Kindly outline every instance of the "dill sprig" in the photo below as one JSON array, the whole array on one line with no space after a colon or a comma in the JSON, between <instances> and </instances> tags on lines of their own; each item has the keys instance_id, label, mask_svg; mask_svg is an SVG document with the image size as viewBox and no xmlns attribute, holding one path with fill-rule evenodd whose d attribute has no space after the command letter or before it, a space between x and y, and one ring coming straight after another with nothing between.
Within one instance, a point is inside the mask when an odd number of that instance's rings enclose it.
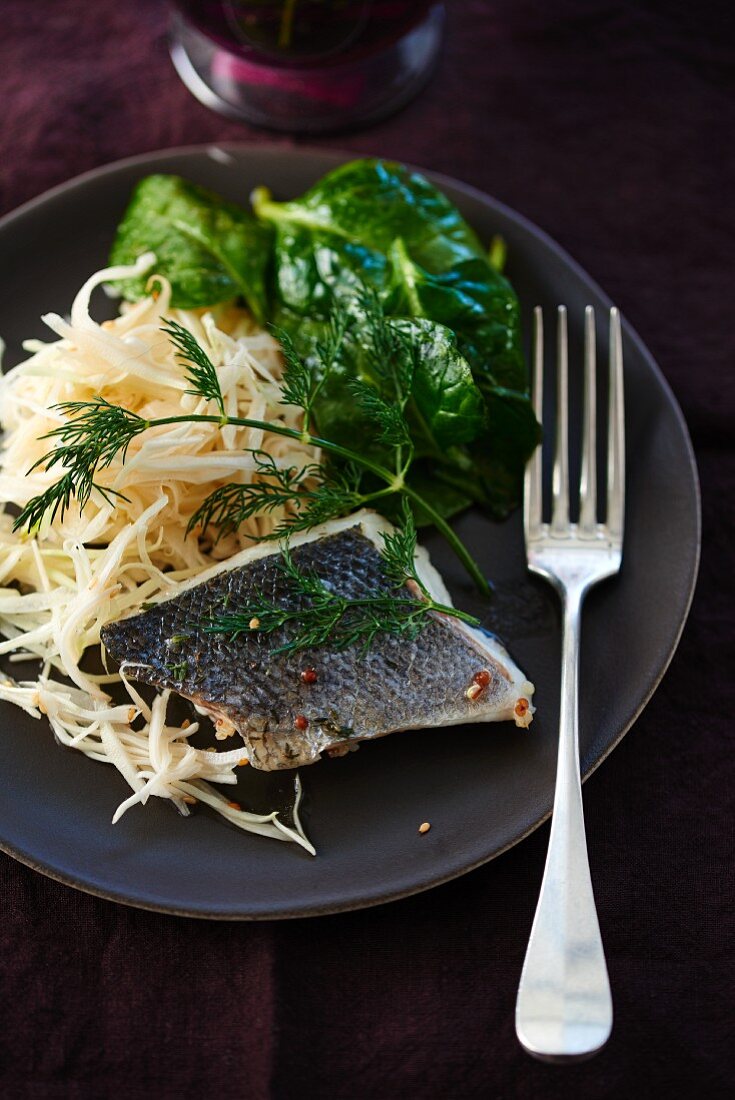
<instances>
[{"instance_id":1,"label":"dill sprig","mask_svg":"<svg viewBox=\"0 0 735 1100\"><path fill-rule=\"evenodd\" d=\"M288 640L274 649L275 654L326 646L338 650L358 645L367 650L379 634L389 634L413 641L430 620L432 613L440 613L457 618L471 625L478 625L479 619L434 600L418 576L415 563L416 532L409 509L403 515L403 526L391 534L384 534L382 555L386 587L369 596L353 598L336 593L312 568L302 568L297 564L287 542L281 551L279 565L287 587L287 602L281 603L262 595L246 607L217 616L205 629L210 633L224 633L234 639L244 633L269 634L286 629L289 633ZM419 587L417 592L410 587L412 582Z\"/></svg>"},{"instance_id":2,"label":"dill sprig","mask_svg":"<svg viewBox=\"0 0 735 1100\"><path fill-rule=\"evenodd\" d=\"M75 498L82 509L95 489L112 505L114 497L126 499L120 491L101 485L96 479L98 469L108 466L118 453L124 463L130 441L146 429L184 423L201 423L252 428L319 448L328 458L328 464L283 471L267 460L254 486L227 485L210 494L189 526L217 524L230 531L256 512L282 507L288 510L272 537L303 530L385 497L407 500L435 525L456 553L481 593L489 594L488 582L465 546L440 513L405 479L413 458L413 446L403 427L417 353L398 323L385 318L375 294L338 305L321 348L321 366L301 358L286 340L286 398L305 410L301 429L254 418L227 415L214 366L192 335L180 325L170 321L164 331L172 339L192 385L191 392L217 403L219 414L187 413L147 420L98 396L89 402L69 402L57 407L71 419L42 437L56 440L57 446L36 462L31 469L61 467L64 471L58 482L28 502L13 527L35 531L46 516L63 515ZM353 322L368 334L365 347L371 374L360 397L384 439L392 441L392 469L369 453L362 453L313 432L308 426L317 393L339 357L341 345ZM365 475L370 475L365 489L361 486Z\"/></svg>"},{"instance_id":3,"label":"dill sprig","mask_svg":"<svg viewBox=\"0 0 735 1100\"><path fill-rule=\"evenodd\" d=\"M373 422L377 429L376 440L381 443L398 448L411 446L410 431L401 405L397 403L391 404L384 400L376 390L360 379L354 379L349 383L350 389L365 415Z\"/></svg>"},{"instance_id":4,"label":"dill sprig","mask_svg":"<svg viewBox=\"0 0 735 1100\"><path fill-rule=\"evenodd\" d=\"M45 434L41 439L53 439L58 443L55 448L34 463L29 472L42 468L48 471L57 466L66 470L61 478L41 494L31 499L15 520L13 530L26 527L32 531L37 528L48 513L52 522L59 510L63 516L75 497L81 511L95 489L112 505L114 497L126 499L120 491L99 484L95 479L97 470L108 467L118 455L123 463L131 440L149 427L149 422L133 412L111 404L99 396L88 402L64 402L52 407L70 419Z\"/></svg>"},{"instance_id":5,"label":"dill sprig","mask_svg":"<svg viewBox=\"0 0 735 1100\"><path fill-rule=\"evenodd\" d=\"M315 384L312 372L297 351L290 335L282 329L274 328L274 335L280 341L284 362L284 366L281 381L281 404L296 406L305 411L311 404L310 397Z\"/></svg>"},{"instance_id":6,"label":"dill sprig","mask_svg":"<svg viewBox=\"0 0 735 1100\"><path fill-rule=\"evenodd\" d=\"M48 470L57 464L68 465L67 458L89 451L94 453L100 465L109 466L119 452L123 463L129 445L133 438L149 427L149 422L134 412L112 404L99 395L87 402L73 401L56 404L53 409L70 418L59 426L44 434L41 438L59 440L61 444L47 456L37 461L31 469L43 466Z\"/></svg>"},{"instance_id":7,"label":"dill sprig","mask_svg":"<svg viewBox=\"0 0 735 1100\"><path fill-rule=\"evenodd\" d=\"M281 383L281 403L302 409L304 432L309 430L315 403L319 393L338 361L345 337L353 319L347 311L335 306L328 319L324 339L316 345L316 356L306 359L299 354L289 334L278 327L273 327L274 334L281 344L284 360L284 368Z\"/></svg>"},{"instance_id":8,"label":"dill sprig","mask_svg":"<svg viewBox=\"0 0 735 1100\"><path fill-rule=\"evenodd\" d=\"M371 352L370 363L372 371L383 384L390 387L392 397L404 408L410 396L416 365L416 347L401 328L401 323L386 317L380 297L374 289L365 286L358 297L360 316L366 331L367 342Z\"/></svg>"},{"instance_id":9,"label":"dill sprig","mask_svg":"<svg viewBox=\"0 0 735 1100\"><path fill-rule=\"evenodd\" d=\"M217 526L217 539L238 529L244 521L258 514L267 514L290 504L302 493L301 485L306 478L318 476L321 467L317 464L309 464L299 468L294 466L279 467L272 456L262 450L251 450L259 480L248 484L230 483L220 487L211 493L191 516L187 528L187 534L199 525L203 534L210 526Z\"/></svg>"},{"instance_id":10,"label":"dill sprig","mask_svg":"<svg viewBox=\"0 0 735 1100\"><path fill-rule=\"evenodd\" d=\"M81 511L95 489L112 505L113 498L128 499L120 491L101 485L96 479L97 470L109 467L116 457L124 464L128 448L134 438L152 426L152 422L127 409L112 404L99 395L89 401L64 402L51 407L69 419L40 438L54 440L57 446L34 463L29 472L42 468L48 471L57 466L66 469L61 478L42 493L30 500L14 522L14 530L25 528L35 531L47 514L52 522L60 511L62 518L75 498ZM186 365L186 375L192 386L187 392L215 401L224 417L224 401L215 369L205 351L185 328L176 322L168 320L162 329L177 349L176 357Z\"/></svg>"},{"instance_id":11,"label":"dill sprig","mask_svg":"<svg viewBox=\"0 0 735 1100\"><path fill-rule=\"evenodd\" d=\"M176 357L185 368L186 376L192 387L186 392L215 402L223 417L225 413L224 400L215 368L209 357L193 335L185 327L172 320L167 320L161 330L167 335L177 350Z\"/></svg>"},{"instance_id":12,"label":"dill sprig","mask_svg":"<svg viewBox=\"0 0 735 1100\"><path fill-rule=\"evenodd\" d=\"M382 533L383 545L383 569L389 581L396 589L408 583L414 583L426 599L430 599L429 593L416 568L417 532L410 507L405 499L402 501L400 522L393 532Z\"/></svg>"},{"instance_id":13,"label":"dill sprig","mask_svg":"<svg viewBox=\"0 0 735 1100\"><path fill-rule=\"evenodd\" d=\"M247 484L229 483L212 492L190 519L187 530L200 526L202 533L212 526L217 528L216 540L237 530L244 521L256 515L265 514L284 508L292 509L265 539L281 538L287 533L304 530L355 509L364 501L365 495L358 492L359 471L349 468L343 471L328 471L323 464L309 464L302 467L279 467L272 455L262 451L251 451L255 462L258 480Z\"/></svg>"},{"instance_id":14,"label":"dill sprig","mask_svg":"<svg viewBox=\"0 0 735 1100\"><path fill-rule=\"evenodd\" d=\"M367 418L372 421L377 430L376 441L395 449L395 469L404 474L412 462L414 450L406 411L411 395L416 365L416 354L414 346L394 320L386 318L379 295L372 288L364 288L356 301L363 333L362 338L366 350L370 376L353 379L349 384L350 389Z\"/></svg>"},{"instance_id":15,"label":"dill sprig","mask_svg":"<svg viewBox=\"0 0 735 1100\"><path fill-rule=\"evenodd\" d=\"M295 511L285 517L268 538L283 538L292 533L307 531L313 527L356 510L376 497L379 493L361 493L358 488L362 473L351 463L341 469L320 465L313 485L301 489L297 499L291 502L295 507Z\"/></svg>"}]
</instances>

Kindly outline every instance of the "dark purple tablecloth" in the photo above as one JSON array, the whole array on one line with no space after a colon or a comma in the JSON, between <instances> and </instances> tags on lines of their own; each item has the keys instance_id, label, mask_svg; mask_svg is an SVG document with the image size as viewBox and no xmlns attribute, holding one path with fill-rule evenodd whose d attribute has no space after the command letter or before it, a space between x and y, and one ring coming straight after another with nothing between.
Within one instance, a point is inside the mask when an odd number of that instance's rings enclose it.
<instances>
[{"instance_id":1,"label":"dark purple tablecloth","mask_svg":"<svg viewBox=\"0 0 735 1100\"><path fill-rule=\"evenodd\" d=\"M406 159L474 184L523 212L561 242L610 293L653 351L684 409L697 452L703 490L704 548L700 582L682 644L660 689L632 731L584 788L591 860L616 1007L615 1035L595 1061L572 1067L541 1066L520 1051L512 1029L515 991L542 871L547 827L490 865L431 893L375 910L330 918L253 925L198 922L136 911L77 893L0 856L0 1095L11 1097L126 1097L228 1095L254 1100L304 1098L579 1098L720 1097L733 1088L733 651L731 607L733 564L733 306L735 105L731 78L735 47L728 2L556 0L453 2L444 57L431 87L403 113L369 130L323 144ZM4 0L0 8L0 212L80 172L124 156L166 146L231 139L289 142L223 120L196 103L176 78L166 53L166 9L155 0Z\"/></svg>"}]
</instances>

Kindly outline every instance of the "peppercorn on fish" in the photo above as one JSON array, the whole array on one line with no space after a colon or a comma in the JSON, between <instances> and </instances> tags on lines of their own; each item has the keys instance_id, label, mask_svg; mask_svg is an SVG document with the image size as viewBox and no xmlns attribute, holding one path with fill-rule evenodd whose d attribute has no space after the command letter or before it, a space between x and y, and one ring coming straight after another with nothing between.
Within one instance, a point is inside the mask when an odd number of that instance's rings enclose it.
<instances>
[{"instance_id":1,"label":"peppercorn on fish","mask_svg":"<svg viewBox=\"0 0 735 1100\"><path fill-rule=\"evenodd\" d=\"M262 543L207 571L174 596L137 615L104 626L101 637L107 650L130 677L160 688L171 688L212 716L220 738L240 734L250 763L261 770L292 768L316 762L323 752L338 756L358 742L400 730L509 719L524 727L531 721L533 687L495 639L445 614L430 612L428 624L413 638L379 632L368 649L358 646L275 652L289 639L286 626L268 634L259 631L257 618L238 636L212 631L212 621L224 612L251 607L265 594L275 603L293 599L280 568L278 546ZM324 524L290 540L293 562L321 577L335 593L353 598L388 590L380 552L383 533L393 529L375 513L364 511ZM432 597L448 605L451 600L424 549L416 549L416 571Z\"/></svg>"}]
</instances>

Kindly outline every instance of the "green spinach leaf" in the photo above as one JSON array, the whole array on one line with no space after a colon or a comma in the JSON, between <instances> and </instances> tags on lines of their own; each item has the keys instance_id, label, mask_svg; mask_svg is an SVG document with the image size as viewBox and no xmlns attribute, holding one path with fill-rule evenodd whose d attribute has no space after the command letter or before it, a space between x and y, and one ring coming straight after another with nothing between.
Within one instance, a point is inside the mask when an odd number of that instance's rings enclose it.
<instances>
[{"instance_id":1,"label":"green spinach leaf","mask_svg":"<svg viewBox=\"0 0 735 1100\"><path fill-rule=\"evenodd\" d=\"M176 176L154 175L146 178L137 186L119 228L111 251L110 262L115 265L131 263L145 251L154 251L157 258L156 271L168 279L172 287L172 305L181 308L209 306L241 295L257 319L262 322L267 318L265 275L271 248L271 233L267 226L257 221L244 209ZM146 295L146 277L121 281L117 284L127 299L138 300Z\"/></svg>"},{"instance_id":2,"label":"green spinach leaf","mask_svg":"<svg viewBox=\"0 0 735 1100\"><path fill-rule=\"evenodd\" d=\"M318 361L335 301L359 312L360 297L368 287L398 331L405 333L416 351L410 398L405 408L415 460L407 476L418 483L443 515L450 515L474 501L500 517L518 503L524 463L540 437L528 396L517 298L453 203L421 175L395 162L356 160L329 173L299 199L278 203L261 187L253 195L256 220L243 209L175 176L151 176L138 185L117 235L110 261L126 264L148 249L157 253L159 271L171 280L174 304L188 309L242 296L257 317L288 333L300 355ZM373 387L381 400L390 400L372 366L368 333L358 324L352 328L339 358L319 391L313 412L316 429L345 446L355 446L382 463L387 445L354 395L355 380ZM136 300L145 294L145 278L121 282L123 295Z\"/></svg>"},{"instance_id":3,"label":"green spinach leaf","mask_svg":"<svg viewBox=\"0 0 735 1100\"><path fill-rule=\"evenodd\" d=\"M476 439L484 430L486 417L485 402L467 362L459 352L454 334L447 328L425 318L387 318L387 326L396 330L404 339L404 345L412 359L412 379L406 412L416 455L445 460L462 445ZM375 356L358 294L340 299L355 316L355 323L345 337L340 354L320 390L314 413L318 431L345 444L353 444L356 438L376 459L383 457L370 423L354 400L350 387L354 379L372 386L382 399L391 402L392 396L374 370ZM287 332L299 354L318 365L318 349L325 339L326 323L316 318L303 319L285 308L277 314L277 327Z\"/></svg>"},{"instance_id":4,"label":"green spinach leaf","mask_svg":"<svg viewBox=\"0 0 735 1100\"><path fill-rule=\"evenodd\" d=\"M474 440L483 429L484 402L480 391L475 383L468 363L458 350L456 340L451 330L428 319L397 319L391 322L409 341L415 354L415 367L409 412L417 454L424 453L440 457L446 450Z\"/></svg>"},{"instance_id":5,"label":"green spinach leaf","mask_svg":"<svg viewBox=\"0 0 735 1100\"><path fill-rule=\"evenodd\" d=\"M540 435L528 397L526 366L521 346L519 302L510 284L491 263L475 235L453 204L422 176L396 163L363 159L332 171L299 199L277 204L264 189L254 193L255 213L275 227L272 299L278 322L308 352L308 344L316 342L333 300L353 297L360 286L369 286L379 295L386 312L405 324L413 323L415 336L434 321L433 333L452 331L456 339L441 338L417 378L410 414L417 455L432 460L438 476L446 478L456 496L460 484L472 483L471 497L497 515L504 515L518 504L524 464ZM335 434L348 436L360 431L369 447L369 432L357 422L357 412L344 401L344 377L360 372L358 351L324 390L316 416ZM431 377L450 361L455 369L457 356L471 371L475 386L468 390L466 373L461 384L432 386ZM472 404L469 417L462 417L460 393ZM424 353L428 350L427 327L421 345Z\"/></svg>"},{"instance_id":6,"label":"green spinach leaf","mask_svg":"<svg viewBox=\"0 0 735 1100\"><path fill-rule=\"evenodd\" d=\"M402 240L396 240L391 248L390 256L392 263L396 296L393 307L396 311L432 318L456 332L459 347L469 362L478 380L524 392L527 388L527 372L520 340L520 312L518 300L509 282L486 259L474 259L460 262L444 272L433 274L411 259Z\"/></svg>"},{"instance_id":7,"label":"green spinach leaf","mask_svg":"<svg viewBox=\"0 0 735 1100\"><path fill-rule=\"evenodd\" d=\"M265 188L254 191L253 203L257 216L283 228L302 229L318 238L325 234L344 242L363 246L377 253L387 254L396 238L401 237L410 248L412 256L430 271L440 271L463 259L484 256L482 246L455 206L423 176L397 163L373 159L363 159L348 163L330 172L299 199L282 203L273 202Z\"/></svg>"},{"instance_id":8,"label":"green spinach leaf","mask_svg":"<svg viewBox=\"0 0 735 1100\"><path fill-rule=\"evenodd\" d=\"M473 496L465 490L472 484L472 475L461 478L457 475L457 482L442 480L435 467L419 459L412 467L407 478L407 484L421 496L430 501L432 506L443 518L448 519L463 511L473 503ZM432 520L419 506L412 503L412 510L417 527L431 525ZM462 487L458 487L461 480Z\"/></svg>"}]
</instances>

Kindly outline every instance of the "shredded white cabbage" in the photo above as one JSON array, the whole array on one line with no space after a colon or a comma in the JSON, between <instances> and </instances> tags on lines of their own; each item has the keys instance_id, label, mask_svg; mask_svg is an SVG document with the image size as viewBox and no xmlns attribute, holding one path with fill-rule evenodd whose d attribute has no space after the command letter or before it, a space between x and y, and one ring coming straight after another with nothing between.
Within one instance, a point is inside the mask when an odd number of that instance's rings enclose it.
<instances>
[{"instance_id":1,"label":"shredded white cabbage","mask_svg":"<svg viewBox=\"0 0 735 1100\"><path fill-rule=\"evenodd\" d=\"M60 339L54 342L27 341L30 357L0 379L0 417L5 434L0 465L0 632L0 652L15 664L40 661L40 668L25 680L0 675L0 697L37 718L46 715L60 743L115 766L133 790L113 815L116 822L130 807L153 796L171 799L184 815L195 800L205 803L244 830L281 840L296 841L313 854L295 809L293 829L281 822L276 812L260 816L242 810L215 787L236 783L236 768L248 760L244 746L227 752L200 751L187 742L199 723L183 728L166 722L170 692L161 692L149 707L123 673L91 673L83 655L100 651L100 628L157 597L175 595L180 585L270 531L282 516L278 511L252 519L213 546L185 533L189 518L213 489L228 481L250 481L256 468L251 449L267 450L279 465L300 467L319 459L315 448L255 429L184 423L150 430L132 440L124 465L117 460L96 476L99 483L125 494L112 505L95 490L81 514L74 503L62 519L46 517L35 537L13 532L7 505L23 506L60 477L60 469L27 471L51 446L42 436L63 421L57 403L89 400L99 395L148 419L211 411L204 400L186 392L190 387L170 341L160 329L164 319L173 319L191 331L216 366L227 413L299 427L299 411L279 402L282 361L278 343L235 305L188 311L171 308L169 283L156 275L151 296L134 305L123 304L119 318L97 324L88 312L92 291L107 280L146 272L156 260L150 253L128 268L109 268L93 274L76 295L68 322L55 313L43 319ZM131 701L121 706L113 702L107 689L123 682Z\"/></svg>"}]
</instances>

